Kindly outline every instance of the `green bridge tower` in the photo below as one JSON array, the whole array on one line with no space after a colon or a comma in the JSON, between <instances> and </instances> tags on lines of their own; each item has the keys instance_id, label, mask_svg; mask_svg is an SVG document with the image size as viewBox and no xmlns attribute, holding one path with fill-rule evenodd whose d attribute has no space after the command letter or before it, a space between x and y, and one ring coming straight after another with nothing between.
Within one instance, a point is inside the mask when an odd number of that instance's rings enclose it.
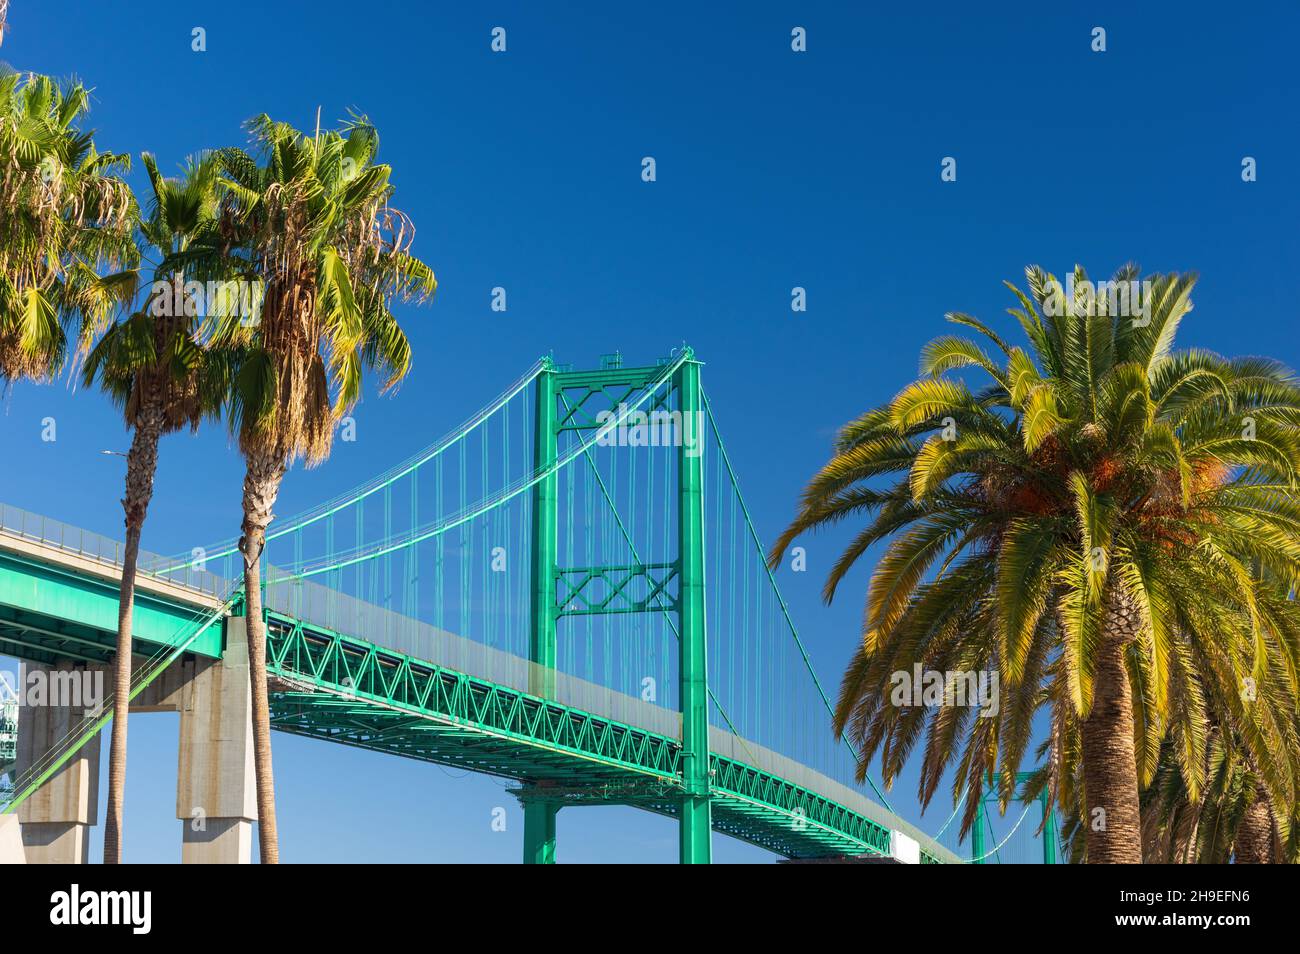
<instances>
[{"instance_id":1,"label":"green bridge tower","mask_svg":"<svg viewBox=\"0 0 1300 954\"><path fill-rule=\"evenodd\" d=\"M677 612L679 637L679 695L682 718L680 862L707 863L711 860L711 818L708 735L709 731L705 604L703 465L703 401L700 384L700 365L689 348L684 361L649 407L665 410L675 394L679 414L677 551L672 562L647 562L628 566L558 567L558 478L551 473L532 487L531 602L530 660L534 665L529 690L547 698L554 693L557 627L561 617L578 613ZM581 441L597 430L596 412L616 407L588 408L588 399L610 403L612 394L643 390L662 377L665 367L622 368L619 356L612 356L599 371L561 371L547 359L536 383L534 467L540 473L557 462L560 433L573 430ZM555 862L556 822L560 802L545 799L545 792L535 787L524 800L524 862L545 864ZM626 584L638 576L647 579L656 595L635 603L575 600L588 580L605 580L613 593L627 592ZM560 580L581 580L563 599L556 600ZM677 580L677 597L665 599L666 584L674 575ZM687 446L687 436L695 439L695 447Z\"/></svg>"}]
</instances>

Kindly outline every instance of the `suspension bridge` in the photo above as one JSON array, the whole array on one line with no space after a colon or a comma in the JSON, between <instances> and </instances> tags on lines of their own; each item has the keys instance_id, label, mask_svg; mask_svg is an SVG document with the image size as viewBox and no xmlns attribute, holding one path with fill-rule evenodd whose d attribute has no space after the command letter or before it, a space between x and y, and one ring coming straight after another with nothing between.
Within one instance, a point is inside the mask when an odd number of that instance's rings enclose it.
<instances>
[{"instance_id":1,"label":"suspension bridge","mask_svg":"<svg viewBox=\"0 0 1300 954\"><path fill-rule=\"evenodd\" d=\"M933 838L894 814L874 784L871 798L856 781L857 754L830 732L830 702L767 563L690 348L649 367L627 367L614 355L593 370L576 370L543 358L472 418L421 452L350 492L271 526L261 568L273 729L510 779L524 810L524 861L545 864L556 860L556 815L561 809L598 804L627 805L677 819L681 862L709 862L712 832L721 832L790 859L857 858L918 863L1001 860L1016 848L1052 863L1058 856L1051 812L1027 822L1028 804L1004 836L982 810L970 848L959 855L952 816ZM174 557L141 557L136 601L131 711L173 709L182 713L177 818L184 820L184 861L246 861L256 814L253 802L241 553L233 540ZM0 653L52 671L99 673L113 658L121 545L6 506L0 512ZM56 714L20 708L0 726L0 757L11 760L0 806L20 819L28 860L83 860L96 811L99 733L112 717L111 693L100 706Z\"/></svg>"}]
</instances>

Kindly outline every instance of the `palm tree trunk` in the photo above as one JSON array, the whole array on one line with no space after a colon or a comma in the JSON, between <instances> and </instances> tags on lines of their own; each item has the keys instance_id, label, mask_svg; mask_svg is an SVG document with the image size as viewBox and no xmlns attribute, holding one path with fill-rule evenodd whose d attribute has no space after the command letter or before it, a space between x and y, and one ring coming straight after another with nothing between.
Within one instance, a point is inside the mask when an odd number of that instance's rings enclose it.
<instances>
[{"instance_id":1,"label":"palm tree trunk","mask_svg":"<svg viewBox=\"0 0 1300 954\"><path fill-rule=\"evenodd\" d=\"M250 449L246 455L246 474L243 491L243 535L241 543L245 564L245 588L246 620L250 664L251 696L260 855L262 864L278 864L279 858L270 731L266 662L266 636L260 577L260 559L265 543L266 529L273 517L272 510L285 471L283 458Z\"/></svg>"},{"instance_id":2,"label":"palm tree trunk","mask_svg":"<svg viewBox=\"0 0 1300 954\"><path fill-rule=\"evenodd\" d=\"M1103 633L1096 660L1092 707L1081 728L1081 744L1087 809L1086 828L1087 863L1138 864L1142 862L1139 796L1134 738L1134 718L1129 678L1125 660L1126 650L1140 632L1142 623L1138 606L1116 585L1112 585L1106 604Z\"/></svg>"},{"instance_id":3,"label":"palm tree trunk","mask_svg":"<svg viewBox=\"0 0 1300 954\"><path fill-rule=\"evenodd\" d=\"M163 415L158 408L145 408L137 419L131 447L127 457L127 467L123 505L125 516L126 538L120 586L118 628L113 675L113 713L109 761L107 809L104 836L104 864L119 864L121 860L130 686L132 666L132 629L133 601L140 540L152 492L157 463L157 450L163 423Z\"/></svg>"},{"instance_id":4,"label":"palm tree trunk","mask_svg":"<svg viewBox=\"0 0 1300 954\"><path fill-rule=\"evenodd\" d=\"M1273 850L1274 838L1274 820L1270 802L1262 785L1258 785L1252 802L1247 809L1237 828L1234 850L1236 864L1274 864Z\"/></svg>"}]
</instances>

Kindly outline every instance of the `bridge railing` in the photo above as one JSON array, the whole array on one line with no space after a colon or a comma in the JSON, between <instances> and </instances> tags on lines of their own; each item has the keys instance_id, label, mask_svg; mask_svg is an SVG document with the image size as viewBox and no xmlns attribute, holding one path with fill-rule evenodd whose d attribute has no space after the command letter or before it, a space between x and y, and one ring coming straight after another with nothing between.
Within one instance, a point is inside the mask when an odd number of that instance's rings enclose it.
<instances>
[{"instance_id":1,"label":"bridge railing","mask_svg":"<svg viewBox=\"0 0 1300 954\"><path fill-rule=\"evenodd\" d=\"M32 542L63 551L114 569L122 567L124 543L105 536L5 504L0 504L0 532ZM191 588L212 597L221 598L229 589L230 581L219 575L193 566L170 570L165 575L157 571L174 566L176 561L141 550L138 559L138 573L156 578L171 584Z\"/></svg>"}]
</instances>

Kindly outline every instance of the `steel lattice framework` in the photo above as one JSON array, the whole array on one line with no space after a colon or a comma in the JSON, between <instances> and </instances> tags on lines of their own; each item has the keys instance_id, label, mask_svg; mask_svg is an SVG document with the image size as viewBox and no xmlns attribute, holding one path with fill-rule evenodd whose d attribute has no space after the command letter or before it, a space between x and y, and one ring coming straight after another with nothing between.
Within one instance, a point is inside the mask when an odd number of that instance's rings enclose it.
<instances>
[{"instance_id":1,"label":"steel lattice framework","mask_svg":"<svg viewBox=\"0 0 1300 954\"><path fill-rule=\"evenodd\" d=\"M553 805L626 804L677 817L682 793L680 740L609 719L422 660L280 614L268 613L268 672L273 676L273 726L283 731L526 782L519 792L521 802ZM713 829L793 859L888 852L891 832L885 826L814 791L730 758L710 757L709 786ZM924 860L939 861L937 851L923 851Z\"/></svg>"}]
</instances>

